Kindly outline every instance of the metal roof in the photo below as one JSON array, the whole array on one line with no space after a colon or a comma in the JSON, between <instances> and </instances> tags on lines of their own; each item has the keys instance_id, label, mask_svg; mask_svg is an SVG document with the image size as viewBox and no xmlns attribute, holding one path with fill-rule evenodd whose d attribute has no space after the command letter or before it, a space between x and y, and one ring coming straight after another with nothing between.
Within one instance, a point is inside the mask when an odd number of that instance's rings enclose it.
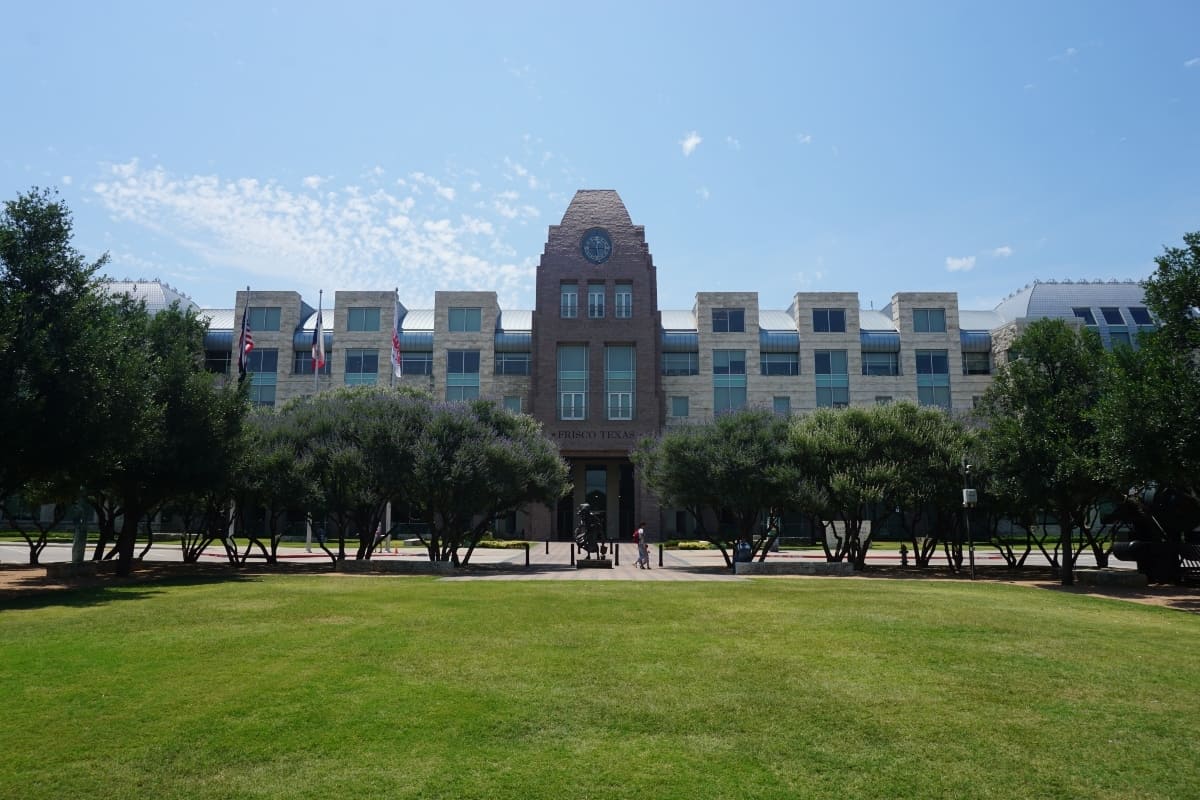
<instances>
[{"instance_id":1,"label":"metal roof","mask_svg":"<svg viewBox=\"0 0 1200 800\"><path fill-rule=\"evenodd\" d=\"M402 331L434 331L435 314L434 310L430 309L409 309L400 322Z\"/></svg>"},{"instance_id":2,"label":"metal roof","mask_svg":"<svg viewBox=\"0 0 1200 800\"><path fill-rule=\"evenodd\" d=\"M669 310L661 310L662 327L665 331L697 331L697 326L695 316L692 311Z\"/></svg>"},{"instance_id":3,"label":"metal roof","mask_svg":"<svg viewBox=\"0 0 1200 800\"><path fill-rule=\"evenodd\" d=\"M995 311L959 310L959 326L960 330L990 331L1004 325L1005 319Z\"/></svg>"},{"instance_id":4,"label":"metal roof","mask_svg":"<svg viewBox=\"0 0 1200 800\"><path fill-rule=\"evenodd\" d=\"M201 309L199 315L209 321L208 326L210 331L227 330L232 331L234 327L234 309Z\"/></svg>"},{"instance_id":5,"label":"metal roof","mask_svg":"<svg viewBox=\"0 0 1200 800\"><path fill-rule=\"evenodd\" d=\"M1074 316L1072 309L1076 307L1097 308L1103 306L1127 307L1144 305L1144 292L1142 286L1134 281L1035 281L1010 295L997 306L996 312L1007 322L1023 317L1040 318L1069 318Z\"/></svg>"},{"instance_id":6,"label":"metal roof","mask_svg":"<svg viewBox=\"0 0 1200 800\"><path fill-rule=\"evenodd\" d=\"M782 331L797 331L796 322L789 313L785 311L767 310L760 310L759 315L759 326L760 330Z\"/></svg>"},{"instance_id":7,"label":"metal roof","mask_svg":"<svg viewBox=\"0 0 1200 800\"><path fill-rule=\"evenodd\" d=\"M135 300L145 301L146 309L152 314L169 308L174 302L178 302L183 310L200 310L198 306L188 297L172 287L156 279L148 280L138 280L106 281L101 284L103 289L112 295L126 295Z\"/></svg>"},{"instance_id":8,"label":"metal roof","mask_svg":"<svg viewBox=\"0 0 1200 800\"><path fill-rule=\"evenodd\" d=\"M860 309L859 314L859 325L860 331L896 331L897 329L890 316L881 311L864 309Z\"/></svg>"},{"instance_id":9,"label":"metal roof","mask_svg":"<svg viewBox=\"0 0 1200 800\"><path fill-rule=\"evenodd\" d=\"M532 331L533 323L533 310L525 310L515 309L513 310L501 310L497 323L497 329L505 332Z\"/></svg>"}]
</instances>

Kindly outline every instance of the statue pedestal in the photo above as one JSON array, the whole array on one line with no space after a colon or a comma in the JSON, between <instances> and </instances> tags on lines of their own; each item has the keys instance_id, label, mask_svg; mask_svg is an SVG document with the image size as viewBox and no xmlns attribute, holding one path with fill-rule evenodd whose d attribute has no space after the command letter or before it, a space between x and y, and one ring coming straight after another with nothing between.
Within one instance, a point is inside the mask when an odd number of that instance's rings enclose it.
<instances>
[{"instance_id":1,"label":"statue pedestal","mask_svg":"<svg viewBox=\"0 0 1200 800\"><path fill-rule=\"evenodd\" d=\"M587 559L576 558L576 565L577 569L613 569L613 564L612 560L607 558L601 559L597 558Z\"/></svg>"}]
</instances>

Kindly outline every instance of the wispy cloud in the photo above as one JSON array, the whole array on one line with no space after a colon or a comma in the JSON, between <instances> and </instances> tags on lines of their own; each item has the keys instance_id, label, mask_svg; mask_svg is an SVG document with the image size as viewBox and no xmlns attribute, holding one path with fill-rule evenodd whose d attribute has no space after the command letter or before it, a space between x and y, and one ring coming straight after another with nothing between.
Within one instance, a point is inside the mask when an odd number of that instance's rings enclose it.
<instances>
[{"instance_id":1,"label":"wispy cloud","mask_svg":"<svg viewBox=\"0 0 1200 800\"><path fill-rule=\"evenodd\" d=\"M993 257L1007 258L1013 254L1013 250L1009 245L1005 245L993 249L990 253Z\"/></svg>"},{"instance_id":2,"label":"wispy cloud","mask_svg":"<svg viewBox=\"0 0 1200 800\"><path fill-rule=\"evenodd\" d=\"M61 181L64 185L68 186L72 185L73 181L73 177L70 175L61 175Z\"/></svg>"},{"instance_id":3,"label":"wispy cloud","mask_svg":"<svg viewBox=\"0 0 1200 800\"><path fill-rule=\"evenodd\" d=\"M174 175L160 166L146 167L136 160L111 166L107 178L91 188L113 218L147 228L214 270L232 267L248 274L250 280L304 290L308 287L359 289L399 286L405 302L412 307L431 303L435 289L481 289L498 291L502 303L513 305L532 290L533 262L515 263L495 254L513 252L505 240L508 219L536 217L540 212L533 203L495 196L493 201L512 211L511 216L495 208L454 209L455 191L435 177L416 171L395 187L340 185L310 175L295 190L276 181L209 175Z\"/></svg>"},{"instance_id":4,"label":"wispy cloud","mask_svg":"<svg viewBox=\"0 0 1200 800\"><path fill-rule=\"evenodd\" d=\"M702 186L697 190L697 194L701 200L706 201L710 199L711 193L707 187Z\"/></svg>"},{"instance_id":5,"label":"wispy cloud","mask_svg":"<svg viewBox=\"0 0 1200 800\"><path fill-rule=\"evenodd\" d=\"M730 149L737 150L741 150L741 145L740 140L732 136L726 136L726 142Z\"/></svg>"},{"instance_id":6,"label":"wispy cloud","mask_svg":"<svg viewBox=\"0 0 1200 800\"><path fill-rule=\"evenodd\" d=\"M975 266L976 260L976 256L969 256L960 258L950 257L945 258L946 270L952 272L963 272L972 270Z\"/></svg>"},{"instance_id":7,"label":"wispy cloud","mask_svg":"<svg viewBox=\"0 0 1200 800\"><path fill-rule=\"evenodd\" d=\"M689 157L703 141L702 137L695 131L691 131L679 142L684 156Z\"/></svg>"},{"instance_id":8,"label":"wispy cloud","mask_svg":"<svg viewBox=\"0 0 1200 800\"><path fill-rule=\"evenodd\" d=\"M1079 53L1079 49L1073 46L1067 48L1062 52L1053 56L1051 56L1049 60L1054 61L1059 61L1064 62L1069 61L1075 57Z\"/></svg>"},{"instance_id":9,"label":"wispy cloud","mask_svg":"<svg viewBox=\"0 0 1200 800\"><path fill-rule=\"evenodd\" d=\"M1195 57L1197 58L1192 58L1184 62L1184 67L1189 68L1200 66L1200 57Z\"/></svg>"},{"instance_id":10,"label":"wispy cloud","mask_svg":"<svg viewBox=\"0 0 1200 800\"><path fill-rule=\"evenodd\" d=\"M797 141L801 144L811 144L813 139L812 134L802 133L798 133L797 136Z\"/></svg>"}]
</instances>

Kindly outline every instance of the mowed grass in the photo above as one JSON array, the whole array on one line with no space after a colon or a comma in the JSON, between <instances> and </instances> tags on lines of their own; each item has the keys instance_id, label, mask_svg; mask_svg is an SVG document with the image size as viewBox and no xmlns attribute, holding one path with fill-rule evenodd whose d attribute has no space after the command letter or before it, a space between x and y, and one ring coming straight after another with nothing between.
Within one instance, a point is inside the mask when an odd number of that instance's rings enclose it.
<instances>
[{"instance_id":1,"label":"mowed grass","mask_svg":"<svg viewBox=\"0 0 1200 800\"><path fill-rule=\"evenodd\" d=\"M117 588L6 603L0 620L0 798L297 798L1200 798L1200 618L1175 611L1020 587L944 582L816 580L701 583L437 581L423 578L280 577L257 580Z\"/></svg>"}]
</instances>

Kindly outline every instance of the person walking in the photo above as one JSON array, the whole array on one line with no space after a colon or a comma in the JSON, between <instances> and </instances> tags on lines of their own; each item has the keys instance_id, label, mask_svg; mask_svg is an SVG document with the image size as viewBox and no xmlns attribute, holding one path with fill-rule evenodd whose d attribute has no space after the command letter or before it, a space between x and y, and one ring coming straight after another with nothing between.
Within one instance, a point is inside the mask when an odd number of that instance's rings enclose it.
<instances>
[{"instance_id":1,"label":"person walking","mask_svg":"<svg viewBox=\"0 0 1200 800\"><path fill-rule=\"evenodd\" d=\"M650 564L648 544L646 540L646 535L644 525L642 521L633 535L638 548L638 559L636 563L639 568L650 569Z\"/></svg>"}]
</instances>

